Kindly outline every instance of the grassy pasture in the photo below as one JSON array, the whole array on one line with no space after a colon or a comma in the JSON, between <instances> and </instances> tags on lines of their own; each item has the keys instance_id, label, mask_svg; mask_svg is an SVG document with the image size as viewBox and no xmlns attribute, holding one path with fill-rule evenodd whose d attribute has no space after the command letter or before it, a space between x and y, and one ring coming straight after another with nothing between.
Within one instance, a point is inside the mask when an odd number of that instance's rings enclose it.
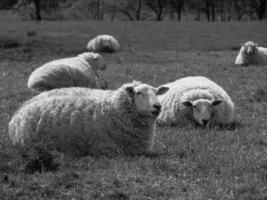
<instances>
[{"instance_id":1,"label":"grassy pasture","mask_svg":"<svg viewBox=\"0 0 267 200\"><path fill-rule=\"evenodd\" d=\"M237 67L233 63L239 48L239 44L248 40L253 40L267 46L267 22L236 22L226 23L184 22L180 23L172 22L161 23L155 22L83 22L12 22L8 23L0 22L0 42L6 38L18 42L20 47L0 50L0 192L0 199L81 199L122 200L183 199L206 200L210 199L245 200L267 200L267 66L259 66ZM52 59L73 56L84 51L87 41L96 35L103 33L113 34L121 43L123 50L116 54L103 54L109 68L102 74L108 82L110 88L117 88L123 83L136 79L157 86L184 76L193 75L202 75L210 78L224 87L236 104L236 126L229 129L196 129L192 127L178 127L158 128L156 151L158 155L152 156L129 157L119 156L110 158L106 157L60 158L61 168L54 172L27 174L21 172L20 162L11 146L7 133L7 124L17 108L24 101L34 95L26 87L27 79L33 69ZM35 31L35 35L28 34Z\"/></svg>"}]
</instances>

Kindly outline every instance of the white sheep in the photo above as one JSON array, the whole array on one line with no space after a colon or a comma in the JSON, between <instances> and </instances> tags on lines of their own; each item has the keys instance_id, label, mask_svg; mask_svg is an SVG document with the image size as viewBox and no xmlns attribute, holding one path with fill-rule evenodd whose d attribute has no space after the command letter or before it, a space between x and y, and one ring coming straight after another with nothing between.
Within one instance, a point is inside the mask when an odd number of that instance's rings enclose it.
<instances>
[{"instance_id":1,"label":"white sheep","mask_svg":"<svg viewBox=\"0 0 267 200\"><path fill-rule=\"evenodd\" d=\"M120 50L120 45L118 41L113 36L107 35L99 35L94 38L90 40L87 46L87 50L92 51L109 52L116 52Z\"/></svg>"},{"instance_id":2,"label":"white sheep","mask_svg":"<svg viewBox=\"0 0 267 200\"><path fill-rule=\"evenodd\" d=\"M236 58L235 63L237 65L245 65L245 66L250 64L259 65L263 65L267 64L267 48L261 47L258 46L258 44L251 41L249 41L241 45L241 48Z\"/></svg>"},{"instance_id":3,"label":"white sheep","mask_svg":"<svg viewBox=\"0 0 267 200\"><path fill-rule=\"evenodd\" d=\"M183 126L193 121L202 126L211 125L225 125L229 124L233 121L234 115L234 105L231 99L227 93L217 84L209 79L205 77L199 76L189 76L164 85L164 86L169 87L169 91L163 95L159 96L160 101L162 106L162 111L159 116L157 120L160 125L179 125Z\"/></svg>"},{"instance_id":4,"label":"white sheep","mask_svg":"<svg viewBox=\"0 0 267 200\"><path fill-rule=\"evenodd\" d=\"M70 87L78 87L101 88L105 88L106 84L104 80L101 80L96 70L105 70L106 65L102 56L96 53L89 52L91 53L83 53L75 57L59 59L49 62L45 64L33 71L28 80L27 84L28 88L42 91L45 90L50 90L55 88Z\"/></svg>"},{"instance_id":5,"label":"white sheep","mask_svg":"<svg viewBox=\"0 0 267 200\"><path fill-rule=\"evenodd\" d=\"M155 133L155 121L160 112L161 108L157 96L166 92L169 88L165 87L155 88L149 85L138 82L134 82L122 85L119 89L114 91L110 90L101 90L85 88L63 88L45 92L47 95L40 94L40 98L35 97L22 105L14 115L9 124L9 135L13 143L23 147L27 146L30 147L36 146L51 149L70 154L83 154L98 155L108 152L132 154L135 155L150 152L153 148Z\"/></svg>"}]
</instances>

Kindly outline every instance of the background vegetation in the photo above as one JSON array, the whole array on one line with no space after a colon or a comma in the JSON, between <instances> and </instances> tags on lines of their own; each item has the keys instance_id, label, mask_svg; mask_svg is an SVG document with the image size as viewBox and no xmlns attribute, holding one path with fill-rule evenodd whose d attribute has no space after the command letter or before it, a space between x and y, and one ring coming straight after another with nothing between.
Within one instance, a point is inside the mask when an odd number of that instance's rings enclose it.
<instances>
[{"instance_id":1,"label":"background vegetation","mask_svg":"<svg viewBox=\"0 0 267 200\"><path fill-rule=\"evenodd\" d=\"M8 38L16 45L6 46L2 45L0 51L0 198L4 200L11 199L73 199L77 200L86 199L117 200L186 199L205 200L209 199L246 200L266 200L267 196L267 83L267 66L252 66L244 67L234 66L234 59L238 52L240 43L249 40L253 40L262 44L267 45L267 21L215 23L201 22L120 22L73 21L51 22L0 22L2 42ZM107 157L92 157L72 158L62 155L58 156L58 167L56 171L24 173L23 169L27 163L22 161L10 143L7 133L7 125L15 111L22 102L34 95L26 87L27 79L33 70L44 63L54 59L76 55L84 51L87 43L94 36L103 33L107 33L115 36L120 42L122 46L122 51L115 54L103 54L108 66L107 70L101 75L107 79L110 88L115 89L123 83L136 79L157 86L184 76L195 75L207 76L225 88L232 98L236 105L236 124L228 129L196 129L192 127L175 127L159 128L157 132L156 154L152 156L128 157L123 156Z\"/></svg>"},{"instance_id":2,"label":"background vegetation","mask_svg":"<svg viewBox=\"0 0 267 200\"><path fill-rule=\"evenodd\" d=\"M25 17L38 20L45 19L76 19L109 20L113 20L117 19L124 20L149 20L154 19L159 21L164 20L179 20L183 19L190 20L201 20L204 18L210 21L250 20L261 19L266 18L266 10L267 0L1 0L0 5L0 9L11 9L11 8Z\"/></svg>"}]
</instances>

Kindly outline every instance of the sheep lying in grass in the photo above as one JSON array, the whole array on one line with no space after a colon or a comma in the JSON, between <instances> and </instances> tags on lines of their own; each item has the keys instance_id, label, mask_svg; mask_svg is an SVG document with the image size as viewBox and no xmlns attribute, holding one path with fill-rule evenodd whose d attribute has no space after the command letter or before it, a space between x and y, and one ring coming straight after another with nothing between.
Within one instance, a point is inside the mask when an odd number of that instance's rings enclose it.
<instances>
[{"instance_id":1,"label":"sheep lying in grass","mask_svg":"<svg viewBox=\"0 0 267 200\"><path fill-rule=\"evenodd\" d=\"M79 87L100 88L106 88L106 84L104 80L101 80L96 70L104 70L106 67L104 60L102 56L96 53L83 53L75 57L67 58L55 60L47 63L36 69L30 76L27 84L28 88L42 91L45 90L49 90L57 88L68 87L76 87L81 86Z\"/></svg>"},{"instance_id":2,"label":"sheep lying in grass","mask_svg":"<svg viewBox=\"0 0 267 200\"><path fill-rule=\"evenodd\" d=\"M155 121L161 110L161 106L156 95L164 94L169 88L163 87L155 88L149 85L138 82L134 82L122 85L119 89L114 91L108 90L100 90L85 88L65 88L44 92L47 95L40 94L42 98L35 98L25 103L14 115L9 124L9 135L13 143L22 146L32 147L37 145L40 149L43 145L45 149L54 150L74 155L97 155L105 153L123 153L135 155L145 153L152 151L155 134ZM58 96L56 93L63 94Z\"/></svg>"},{"instance_id":3,"label":"sheep lying in grass","mask_svg":"<svg viewBox=\"0 0 267 200\"><path fill-rule=\"evenodd\" d=\"M163 95L159 96L160 101L162 106L162 111L159 116L157 120L160 125L180 125L184 126L187 122L193 121L202 126L219 124L222 125L227 125L233 121L234 113L234 105L231 99L227 93L218 85L214 82L205 77L197 76L192 76L188 77L182 78L167 84L163 86L169 87L169 91Z\"/></svg>"},{"instance_id":4,"label":"sheep lying in grass","mask_svg":"<svg viewBox=\"0 0 267 200\"><path fill-rule=\"evenodd\" d=\"M92 51L109 52L116 52L120 50L120 45L118 41L112 36L108 35L98 35L98 36L89 41L88 45L87 46L87 50Z\"/></svg>"},{"instance_id":5,"label":"sheep lying in grass","mask_svg":"<svg viewBox=\"0 0 267 200\"><path fill-rule=\"evenodd\" d=\"M257 46L259 45L251 41L249 41L244 44L240 45L242 46L236 58L235 63L237 65L247 65L252 64L259 65L263 65L267 64L267 48Z\"/></svg>"}]
</instances>

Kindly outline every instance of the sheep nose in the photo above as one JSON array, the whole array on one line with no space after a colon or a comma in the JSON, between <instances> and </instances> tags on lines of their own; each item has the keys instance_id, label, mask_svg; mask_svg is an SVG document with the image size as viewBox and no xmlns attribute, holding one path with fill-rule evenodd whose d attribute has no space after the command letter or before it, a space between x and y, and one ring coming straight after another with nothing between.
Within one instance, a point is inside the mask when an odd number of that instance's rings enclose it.
<instances>
[{"instance_id":1,"label":"sheep nose","mask_svg":"<svg viewBox=\"0 0 267 200\"><path fill-rule=\"evenodd\" d=\"M159 104L154 104L153 107L158 111L162 110L161 109L161 105Z\"/></svg>"},{"instance_id":2,"label":"sheep nose","mask_svg":"<svg viewBox=\"0 0 267 200\"><path fill-rule=\"evenodd\" d=\"M206 126L209 120L202 120L203 125Z\"/></svg>"}]
</instances>

